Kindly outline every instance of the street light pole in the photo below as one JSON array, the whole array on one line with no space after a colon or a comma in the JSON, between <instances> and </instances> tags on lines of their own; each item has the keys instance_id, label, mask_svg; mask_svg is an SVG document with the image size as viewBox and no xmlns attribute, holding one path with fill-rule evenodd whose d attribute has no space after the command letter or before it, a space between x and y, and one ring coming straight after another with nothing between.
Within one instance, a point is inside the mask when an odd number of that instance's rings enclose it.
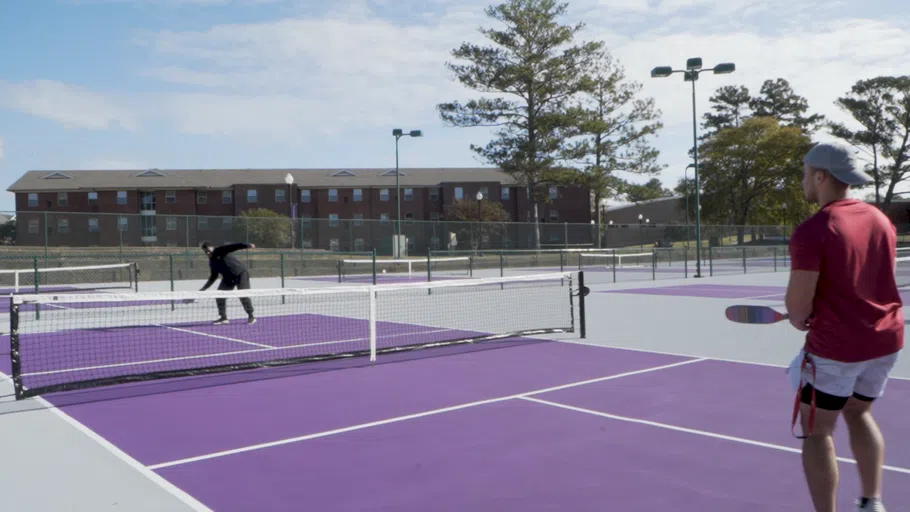
<instances>
[{"instance_id":1,"label":"street light pole","mask_svg":"<svg viewBox=\"0 0 910 512\"><path fill-rule=\"evenodd\" d=\"M294 237L295 233L295 220L296 214L294 206L294 198L292 192L292 186L294 179L292 175L289 172L285 177L285 182L288 188L289 215L290 219L290 242L292 250L296 248Z\"/></svg>"},{"instance_id":2,"label":"street light pole","mask_svg":"<svg viewBox=\"0 0 910 512\"><path fill-rule=\"evenodd\" d=\"M396 207L397 213L396 217L395 242L395 256L397 257L399 252L398 247L399 240L398 238L401 234L401 208L399 170L399 139L404 136L417 137L422 137L422 130L412 130L406 133L401 129L396 129L393 129L393 135L395 138L395 162L396 198Z\"/></svg>"},{"instance_id":3,"label":"street light pole","mask_svg":"<svg viewBox=\"0 0 910 512\"><path fill-rule=\"evenodd\" d=\"M698 165L697 136L697 122L695 84L701 72L711 71L715 74L728 74L735 71L735 63L722 63L708 69L702 69L702 58L688 58L685 70L675 70L668 66L654 67L651 72L651 78L662 78L667 77L674 73L684 73L684 81L692 82L693 143L694 171L696 194L696 237L697 241L696 252L696 272L694 277L701 277L701 240L700 217L700 178Z\"/></svg>"}]
</instances>

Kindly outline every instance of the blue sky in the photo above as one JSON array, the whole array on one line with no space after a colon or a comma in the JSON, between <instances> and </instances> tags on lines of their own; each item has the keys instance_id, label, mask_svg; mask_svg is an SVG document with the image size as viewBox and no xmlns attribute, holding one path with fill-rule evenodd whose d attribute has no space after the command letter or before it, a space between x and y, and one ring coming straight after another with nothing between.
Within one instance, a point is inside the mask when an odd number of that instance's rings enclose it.
<instances>
[{"instance_id":1,"label":"blue sky","mask_svg":"<svg viewBox=\"0 0 910 512\"><path fill-rule=\"evenodd\" d=\"M422 129L426 137L402 141L401 166L457 167L483 165L468 147L488 141L486 130L443 127L434 108L437 103L475 96L452 80L444 66L451 50L465 40L484 42L476 28L491 25L482 11L491 0L0 0L0 184L4 189L29 169L372 167L395 165L392 128ZM583 38L604 40L631 80L643 83L642 95L655 98L666 127L653 142L661 150L662 182L671 187L682 175L691 141L691 90L678 78L651 80L648 71L656 65L683 66L687 57L701 56L707 66L724 61L736 62L737 72L726 76L705 75L699 83L699 115L716 86L742 84L757 92L763 79L785 77L809 101L811 110L845 120L832 103L858 79L904 72L910 50L910 6L901 0L570 0L568 22L583 21L588 25ZM0 210L13 210L13 194L0 193Z\"/></svg>"}]
</instances>

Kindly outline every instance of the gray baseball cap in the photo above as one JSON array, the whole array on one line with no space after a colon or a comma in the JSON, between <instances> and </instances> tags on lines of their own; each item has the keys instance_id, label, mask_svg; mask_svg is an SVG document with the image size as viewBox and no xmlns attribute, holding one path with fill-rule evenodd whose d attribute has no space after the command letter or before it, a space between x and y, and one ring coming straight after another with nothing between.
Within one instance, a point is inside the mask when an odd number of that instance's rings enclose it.
<instances>
[{"instance_id":1,"label":"gray baseball cap","mask_svg":"<svg viewBox=\"0 0 910 512\"><path fill-rule=\"evenodd\" d=\"M838 180L850 186L863 185L872 182L873 178L860 169L860 166L849 147L838 143L819 143L810 149L804 158L804 163L811 167L827 171Z\"/></svg>"}]
</instances>

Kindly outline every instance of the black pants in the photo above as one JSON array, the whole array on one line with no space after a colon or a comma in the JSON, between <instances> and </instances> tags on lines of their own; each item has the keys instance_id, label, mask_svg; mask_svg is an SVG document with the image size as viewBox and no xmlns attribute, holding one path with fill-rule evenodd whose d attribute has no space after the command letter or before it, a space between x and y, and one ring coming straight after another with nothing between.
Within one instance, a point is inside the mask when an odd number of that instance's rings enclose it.
<instances>
[{"instance_id":1,"label":"black pants","mask_svg":"<svg viewBox=\"0 0 910 512\"><path fill-rule=\"evenodd\" d=\"M230 290L237 289L241 290L250 289L250 281L248 272L243 272L234 279L230 280L223 278L218 288L220 290ZM252 317L254 311L251 299L247 297L243 297L239 299L246 313ZM226 318L226 298L217 298L216 301L220 318Z\"/></svg>"}]
</instances>

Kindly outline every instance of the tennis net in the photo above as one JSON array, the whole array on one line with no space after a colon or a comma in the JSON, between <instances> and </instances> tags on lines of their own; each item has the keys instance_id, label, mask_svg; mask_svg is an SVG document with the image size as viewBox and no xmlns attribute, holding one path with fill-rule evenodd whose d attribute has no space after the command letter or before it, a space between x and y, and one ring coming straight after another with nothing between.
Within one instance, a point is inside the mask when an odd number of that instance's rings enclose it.
<instances>
[{"instance_id":1,"label":"tennis net","mask_svg":"<svg viewBox=\"0 0 910 512\"><path fill-rule=\"evenodd\" d=\"M10 333L12 373L17 399L48 393L141 381L353 357L375 358L380 354L439 346L510 339L545 333L573 333L576 327L573 297L577 292L577 281L571 272L528 276L334 288L172 292L124 294L35 294L11 296ZM230 324L212 324L218 317L215 299L225 299ZM249 297L255 309L256 323L250 324L239 299ZM33 311L40 305L40 319Z\"/></svg>"},{"instance_id":2,"label":"tennis net","mask_svg":"<svg viewBox=\"0 0 910 512\"><path fill-rule=\"evenodd\" d=\"M81 266L59 267L34 267L18 269L0 269L0 288L6 293L32 292L37 293L42 292L86 291L110 289L133 289L138 291L138 265L134 262Z\"/></svg>"},{"instance_id":3,"label":"tennis net","mask_svg":"<svg viewBox=\"0 0 910 512\"><path fill-rule=\"evenodd\" d=\"M351 281L376 283L380 281L386 282L405 281L417 278L430 281L434 279L461 278L471 277L473 273L473 258L469 256L457 256L455 257L440 257L397 259L346 259L339 261L339 282Z\"/></svg>"}]
</instances>

